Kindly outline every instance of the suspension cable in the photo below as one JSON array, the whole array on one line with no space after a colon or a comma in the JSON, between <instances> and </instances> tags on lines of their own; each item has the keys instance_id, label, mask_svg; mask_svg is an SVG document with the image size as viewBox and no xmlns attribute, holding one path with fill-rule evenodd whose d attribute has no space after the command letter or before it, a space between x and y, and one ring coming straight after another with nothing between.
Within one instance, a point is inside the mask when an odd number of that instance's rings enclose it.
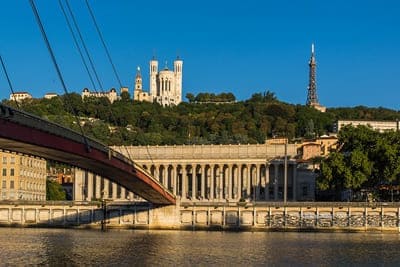
<instances>
[{"instance_id":1,"label":"suspension cable","mask_svg":"<svg viewBox=\"0 0 400 267\"><path fill-rule=\"evenodd\" d=\"M72 19L74 25L76 29L81 42L85 52L88 59L93 72L99 85L101 92L105 92L103 91L103 87L97 72L92 59L89 52L82 35L76 20L71 8L68 0L65 0L66 5ZM95 88L94 88L96 92L97 92Z\"/></svg>"},{"instance_id":2,"label":"suspension cable","mask_svg":"<svg viewBox=\"0 0 400 267\"><path fill-rule=\"evenodd\" d=\"M10 79L4 62L2 57L0 54L0 59L3 70L7 80L9 86L12 94L13 96L14 101L18 109L20 109L19 103L18 102L16 98L15 92L14 90Z\"/></svg>"},{"instance_id":3,"label":"suspension cable","mask_svg":"<svg viewBox=\"0 0 400 267\"><path fill-rule=\"evenodd\" d=\"M106 45L102 34L97 23L93 12L88 1L89 0L86 0L86 4L92 19L96 29L101 41L104 48L109 61L112 67L114 73L117 79L120 86L120 88L122 88L122 84L118 74L116 70L115 66L112 60L108 49Z\"/></svg>"},{"instance_id":4,"label":"suspension cable","mask_svg":"<svg viewBox=\"0 0 400 267\"><path fill-rule=\"evenodd\" d=\"M76 21L75 16L71 7L68 0L65 0L67 7L68 10L72 19L77 32L80 38L81 43L85 50L85 52L88 58L94 73L95 73L96 78L100 85L100 89L104 94L104 91L102 87L94 65L90 55L89 51L86 46L82 35L79 26ZM110 113L111 118L114 123L116 124L116 119L114 114L112 110L112 107L111 102L108 106ZM126 152L129 159L133 162L129 151L126 146L122 145L125 149ZM120 135L122 141L123 136L121 132ZM94 88L95 92L97 92L96 88Z\"/></svg>"},{"instance_id":5,"label":"suspension cable","mask_svg":"<svg viewBox=\"0 0 400 267\"><path fill-rule=\"evenodd\" d=\"M72 37L77 50L78 50L80 56L83 64L88 75L91 83L95 91L96 91L96 86L94 82L93 78L90 72L86 61L83 55L82 51L80 47L77 39L70 22L66 12L61 1L62 0L58 0L59 5L61 9Z\"/></svg>"},{"instance_id":6,"label":"suspension cable","mask_svg":"<svg viewBox=\"0 0 400 267\"><path fill-rule=\"evenodd\" d=\"M66 102L68 106L73 113L80 130L81 134L82 134L87 151L91 150L90 149L87 138L86 137L83 129L80 123L80 121L76 111L72 106L69 100L69 93L68 91L62 75L54 54L49 41L46 34L44 27L42 23L37 9L35 5L34 0L29 0L30 3L37 22L41 33L44 40L46 44L46 46L50 55L58 76L61 83L64 91L67 97Z\"/></svg>"}]
</instances>

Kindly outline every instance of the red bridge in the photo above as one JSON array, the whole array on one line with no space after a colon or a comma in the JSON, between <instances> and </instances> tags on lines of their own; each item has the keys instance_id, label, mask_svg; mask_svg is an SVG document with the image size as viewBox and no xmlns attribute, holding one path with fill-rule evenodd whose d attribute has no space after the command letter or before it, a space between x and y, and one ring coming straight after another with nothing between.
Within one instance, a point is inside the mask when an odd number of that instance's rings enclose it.
<instances>
[{"instance_id":1,"label":"red bridge","mask_svg":"<svg viewBox=\"0 0 400 267\"><path fill-rule=\"evenodd\" d=\"M168 204L175 204L175 196L170 192L147 172L128 158L95 140L85 137L74 131L25 112L19 111L8 106L0 104L0 148L37 156L58 161L90 171L108 179L124 187L128 190L155 204L167 205Z\"/></svg>"}]
</instances>

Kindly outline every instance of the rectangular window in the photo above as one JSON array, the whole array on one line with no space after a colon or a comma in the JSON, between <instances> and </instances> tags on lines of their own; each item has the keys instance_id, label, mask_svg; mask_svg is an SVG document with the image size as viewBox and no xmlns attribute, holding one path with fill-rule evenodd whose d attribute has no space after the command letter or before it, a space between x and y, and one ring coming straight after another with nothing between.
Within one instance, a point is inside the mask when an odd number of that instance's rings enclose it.
<instances>
[{"instance_id":1,"label":"rectangular window","mask_svg":"<svg viewBox=\"0 0 400 267\"><path fill-rule=\"evenodd\" d=\"M4 168L2 170L2 176L7 176L7 170L8 169Z\"/></svg>"},{"instance_id":2,"label":"rectangular window","mask_svg":"<svg viewBox=\"0 0 400 267\"><path fill-rule=\"evenodd\" d=\"M10 189L14 189L14 180L11 180L10 183Z\"/></svg>"},{"instance_id":3,"label":"rectangular window","mask_svg":"<svg viewBox=\"0 0 400 267\"><path fill-rule=\"evenodd\" d=\"M15 164L15 158L13 155L10 159L10 164Z\"/></svg>"},{"instance_id":4,"label":"rectangular window","mask_svg":"<svg viewBox=\"0 0 400 267\"><path fill-rule=\"evenodd\" d=\"M3 164L7 164L7 157L3 156L2 162Z\"/></svg>"},{"instance_id":5,"label":"rectangular window","mask_svg":"<svg viewBox=\"0 0 400 267\"><path fill-rule=\"evenodd\" d=\"M2 188L5 189L6 187L6 180L3 180L2 183Z\"/></svg>"},{"instance_id":6,"label":"rectangular window","mask_svg":"<svg viewBox=\"0 0 400 267\"><path fill-rule=\"evenodd\" d=\"M11 168L10 171L10 176L14 176L14 168Z\"/></svg>"}]
</instances>

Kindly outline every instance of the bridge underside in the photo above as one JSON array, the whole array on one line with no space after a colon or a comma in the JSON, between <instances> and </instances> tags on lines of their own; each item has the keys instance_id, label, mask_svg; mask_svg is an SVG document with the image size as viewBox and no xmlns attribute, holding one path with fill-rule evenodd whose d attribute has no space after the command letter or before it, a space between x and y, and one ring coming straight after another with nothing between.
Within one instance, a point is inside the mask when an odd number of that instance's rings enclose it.
<instances>
[{"instance_id":1,"label":"bridge underside","mask_svg":"<svg viewBox=\"0 0 400 267\"><path fill-rule=\"evenodd\" d=\"M89 152L85 144L73 141L53 134L12 122L6 119L0 118L0 148L21 153L43 157L44 158L61 162L87 170L106 178L124 187L128 190L155 204L159 204L163 205L170 204L175 204L175 200L174 196L159 184L153 180L151 176L135 166L109 154L92 147Z\"/></svg>"}]
</instances>

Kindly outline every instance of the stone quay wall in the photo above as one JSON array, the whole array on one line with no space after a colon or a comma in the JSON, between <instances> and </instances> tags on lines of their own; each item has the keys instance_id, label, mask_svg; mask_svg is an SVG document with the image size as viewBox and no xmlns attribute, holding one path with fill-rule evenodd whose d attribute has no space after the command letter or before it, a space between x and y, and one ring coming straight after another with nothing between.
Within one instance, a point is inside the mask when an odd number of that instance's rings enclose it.
<instances>
[{"instance_id":1,"label":"stone quay wall","mask_svg":"<svg viewBox=\"0 0 400 267\"><path fill-rule=\"evenodd\" d=\"M45 202L37 204L11 202L9 203L0 203L0 226L33 227L95 228L100 229L102 224L109 228L150 229L205 230L287 231L347 231L352 232L363 231L383 231L400 232L400 203L351 203L289 202L285 205L281 202L247 203L202 203L183 202L173 206L156 207L145 202L133 203L106 203L106 208L99 203L53 203Z\"/></svg>"}]
</instances>

